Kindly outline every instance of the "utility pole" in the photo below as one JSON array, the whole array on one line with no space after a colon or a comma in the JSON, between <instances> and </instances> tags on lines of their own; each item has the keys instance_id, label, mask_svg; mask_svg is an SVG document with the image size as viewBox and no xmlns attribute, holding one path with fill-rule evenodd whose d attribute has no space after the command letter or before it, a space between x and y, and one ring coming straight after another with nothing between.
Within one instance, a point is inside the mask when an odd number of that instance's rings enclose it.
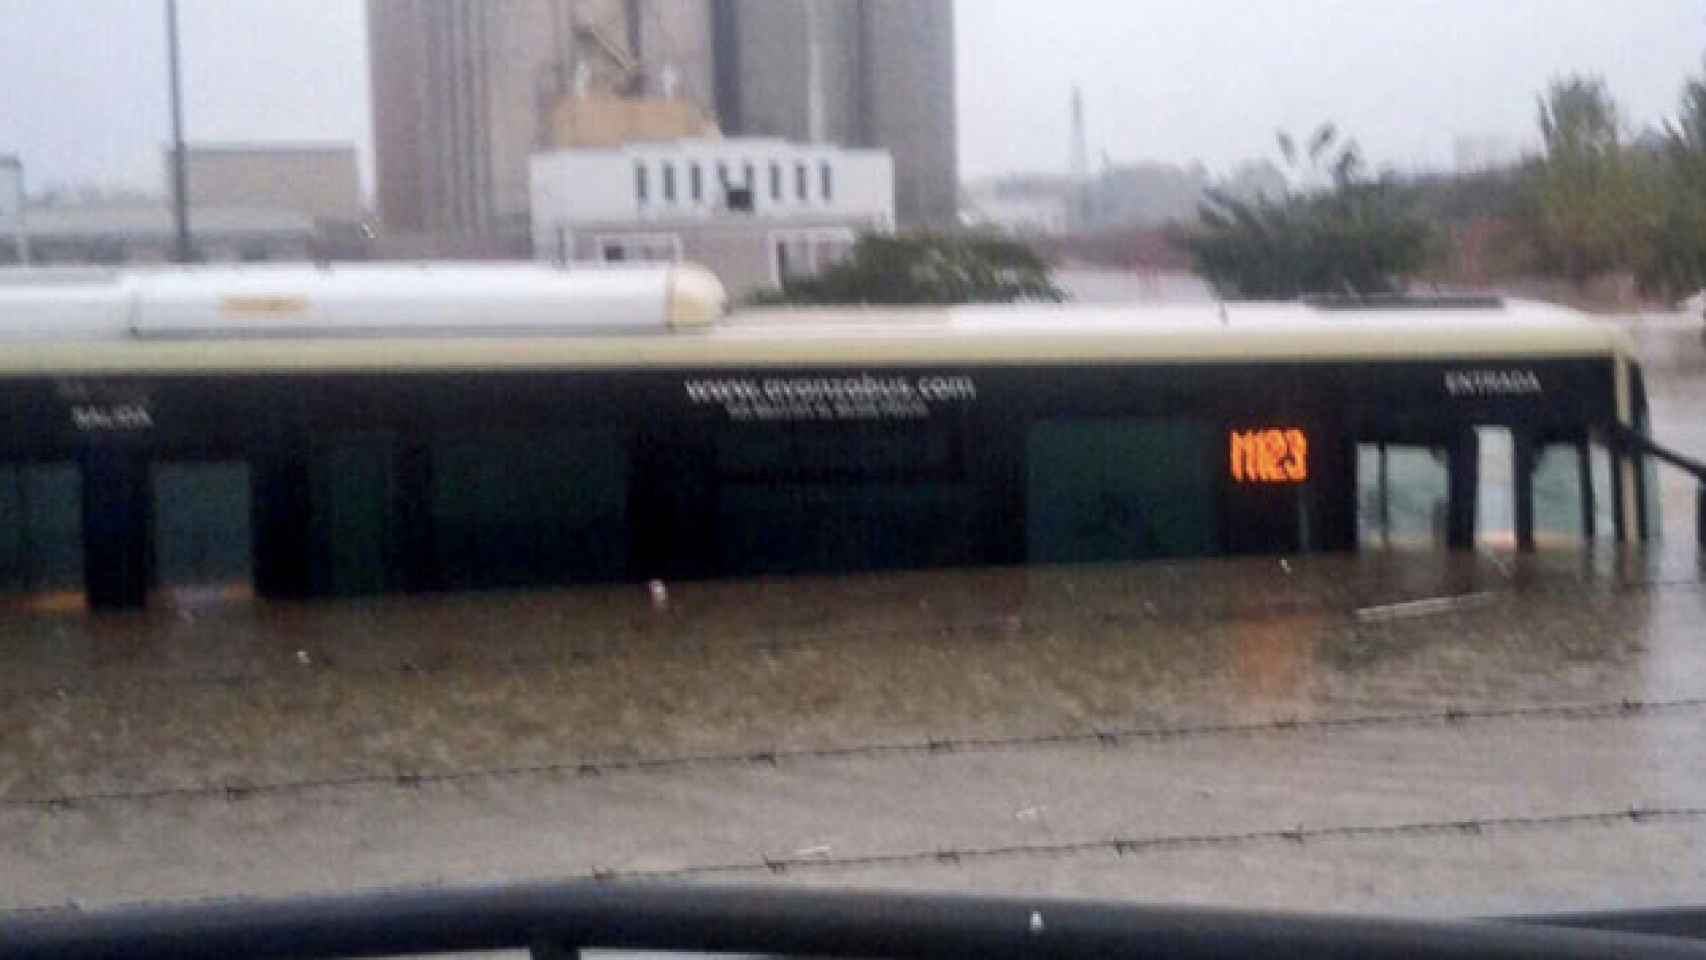
<instances>
[{"instance_id":1,"label":"utility pole","mask_svg":"<svg viewBox=\"0 0 1706 960\"><path fill-rule=\"evenodd\" d=\"M173 188L173 209L176 241L173 259L179 263L188 263L192 258L192 248L188 209L186 162L182 117L177 7L176 0L165 0L165 7L168 49L169 92L172 129L171 172Z\"/></svg>"},{"instance_id":2,"label":"utility pole","mask_svg":"<svg viewBox=\"0 0 1706 960\"><path fill-rule=\"evenodd\" d=\"M1071 90L1070 112L1071 134L1069 167L1072 178L1081 185L1089 179L1089 161L1084 103L1081 88L1075 85Z\"/></svg>"},{"instance_id":3,"label":"utility pole","mask_svg":"<svg viewBox=\"0 0 1706 960\"><path fill-rule=\"evenodd\" d=\"M817 145L827 141L823 69L823 46L819 32L821 12L817 0L805 0L808 62L807 89L807 141Z\"/></svg>"},{"instance_id":4,"label":"utility pole","mask_svg":"<svg viewBox=\"0 0 1706 960\"><path fill-rule=\"evenodd\" d=\"M20 158L0 155L0 189L4 189L4 180L11 179L11 197L0 195L0 213L10 207L16 253L19 266L29 266L30 255L27 225L26 196L23 167ZM0 216L0 224L8 217Z\"/></svg>"},{"instance_id":5,"label":"utility pole","mask_svg":"<svg viewBox=\"0 0 1706 960\"><path fill-rule=\"evenodd\" d=\"M1090 175L1084 103L1081 88L1075 84L1071 90L1070 111L1071 135L1069 164L1070 168L1072 200L1070 214L1072 230L1083 229L1088 224L1090 209Z\"/></svg>"}]
</instances>

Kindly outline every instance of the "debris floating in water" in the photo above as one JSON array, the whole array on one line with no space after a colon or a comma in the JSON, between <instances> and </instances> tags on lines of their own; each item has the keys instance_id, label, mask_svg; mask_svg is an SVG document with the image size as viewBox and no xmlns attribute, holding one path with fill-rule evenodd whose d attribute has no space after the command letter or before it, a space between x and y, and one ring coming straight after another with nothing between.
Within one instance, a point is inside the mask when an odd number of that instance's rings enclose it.
<instances>
[{"instance_id":1,"label":"debris floating in water","mask_svg":"<svg viewBox=\"0 0 1706 960\"><path fill-rule=\"evenodd\" d=\"M1407 619L1487 606L1493 602L1496 594L1489 592L1479 592L1467 594L1446 596L1359 608L1355 612L1355 617L1362 622L1374 622Z\"/></svg>"}]
</instances>

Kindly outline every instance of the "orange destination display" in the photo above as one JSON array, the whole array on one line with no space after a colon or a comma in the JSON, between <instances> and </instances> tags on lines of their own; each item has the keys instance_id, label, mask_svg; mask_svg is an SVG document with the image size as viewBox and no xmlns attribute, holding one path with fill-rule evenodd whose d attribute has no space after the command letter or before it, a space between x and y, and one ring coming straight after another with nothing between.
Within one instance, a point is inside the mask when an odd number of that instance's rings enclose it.
<instances>
[{"instance_id":1,"label":"orange destination display","mask_svg":"<svg viewBox=\"0 0 1706 960\"><path fill-rule=\"evenodd\" d=\"M1233 480L1243 483L1298 483L1308 480L1308 439L1301 429L1277 427L1230 431L1230 461Z\"/></svg>"}]
</instances>

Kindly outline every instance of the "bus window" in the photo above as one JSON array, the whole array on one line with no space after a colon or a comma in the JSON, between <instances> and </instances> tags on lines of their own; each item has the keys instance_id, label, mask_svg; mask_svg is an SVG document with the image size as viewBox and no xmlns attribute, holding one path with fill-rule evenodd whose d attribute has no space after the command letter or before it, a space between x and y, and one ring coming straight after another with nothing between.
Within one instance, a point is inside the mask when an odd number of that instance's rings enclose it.
<instances>
[{"instance_id":1,"label":"bus window","mask_svg":"<svg viewBox=\"0 0 1706 960\"><path fill-rule=\"evenodd\" d=\"M1615 529L1611 457L1602 443L1570 443L1547 444L1537 454L1534 476L1535 524L1537 538L1572 542L1584 539L1612 539Z\"/></svg>"},{"instance_id":2,"label":"bus window","mask_svg":"<svg viewBox=\"0 0 1706 960\"><path fill-rule=\"evenodd\" d=\"M1364 442L1358 444L1357 480L1358 510L1358 541L1365 546L1437 546L1445 543L1450 486L1447 459L1443 450L1419 445Z\"/></svg>"},{"instance_id":3,"label":"bus window","mask_svg":"<svg viewBox=\"0 0 1706 960\"><path fill-rule=\"evenodd\" d=\"M83 586L83 561L80 470L72 463L0 464L0 594L81 593Z\"/></svg>"},{"instance_id":4,"label":"bus window","mask_svg":"<svg viewBox=\"0 0 1706 960\"><path fill-rule=\"evenodd\" d=\"M1032 563L1117 562L1163 557L1219 553L1217 492L1221 485L1213 466L1223 435L1205 424L1172 421L1110 419L1041 422L1030 427L1026 448L1027 470L1026 519L1028 553Z\"/></svg>"},{"instance_id":5,"label":"bus window","mask_svg":"<svg viewBox=\"0 0 1706 960\"><path fill-rule=\"evenodd\" d=\"M1543 542L1554 540L1573 543L1582 539L1590 533L1584 522L1584 499L1582 446L1571 443L1548 444L1538 451L1533 474L1535 525L1537 539ZM1586 491L1592 495L1591 485Z\"/></svg>"},{"instance_id":6,"label":"bus window","mask_svg":"<svg viewBox=\"0 0 1706 960\"><path fill-rule=\"evenodd\" d=\"M1483 426L1476 428L1479 454L1478 483L1476 494L1476 540L1480 543L1507 548L1515 545L1516 537L1515 521L1514 454L1514 442L1509 428Z\"/></svg>"},{"instance_id":7,"label":"bus window","mask_svg":"<svg viewBox=\"0 0 1706 960\"><path fill-rule=\"evenodd\" d=\"M396 530L402 520L397 513L394 446L390 436L341 436L315 452L309 466L309 494L313 561L309 570L313 593L326 596L348 596L376 594L405 585L393 566Z\"/></svg>"},{"instance_id":8,"label":"bus window","mask_svg":"<svg viewBox=\"0 0 1706 960\"><path fill-rule=\"evenodd\" d=\"M618 578L626 573L628 464L625 438L616 431L570 429L535 433L518 432L450 438L433 446L431 509L437 567L445 587L468 588L602 581Z\"/></svg>"},{"instance_id":9,"label":"bus window","mask_svg":"<svg viewBox=\"0 0 1706 960\"><path fill-rule=\"evenodd\" d=\"M977 490L966 474L959 427L951 421L900 426L883 422L776 424L733 424L718 432L715 444L717 562L724 569L748 574L955 565L981 562L985 543L977 524L979 506Z\"/></svg>"},{"instance_id":10,"label":"bus window","mask_svg":"<svg viewBox=\"0 0 1706 960\"><path fill-rule=\"evenodd\" d=\"M1533 502L1533 527L1537 544L1575 543L1584 539L1612 535L1610 460L1603 447L1570 442L1536 445L1530 477ZM1477 494L1477 540L1485 544L1507 548L1517 545L1515 441L1510 430L1502 427L1479 427L1479 486Z\"/></svg>"},{"instance_id":11,"label":"bus window","mask_svg":"<svg viewBox=\"0 0 1706 960\"><path fill-rule=\"evenodd\" d=\"M1602 442L1589 443L1589 471L1594 499L1595 537L1610 540L1615 537L1615 505L1612 478L1613 461L1609 450ZM1657 498L1650 498L1651 509L1656 509Z\"/></svg>"},{"instance_id":12,"label":"bus window","mask_svg":"<svg viewBox=\"0 0 1706 960\"><path fill-rule=\"evenodd\" d=\"M1639 485L1636 498L1645 504L1644 528L1628 531L1631 537L1637 539L1656 539L1661 536L1662 522L1660 487L1657 472L1658 461L1654 457L1646 456L1641 457L1633 480ZM1633 428L1642 437L1650 437L1649 411L1639 369L1635 367L1637 398ZM1611 461L1608 455L1606 472L1609 478ZM1612 489L1608 478L1606 490Z\"/></svg>"}]
</instances>

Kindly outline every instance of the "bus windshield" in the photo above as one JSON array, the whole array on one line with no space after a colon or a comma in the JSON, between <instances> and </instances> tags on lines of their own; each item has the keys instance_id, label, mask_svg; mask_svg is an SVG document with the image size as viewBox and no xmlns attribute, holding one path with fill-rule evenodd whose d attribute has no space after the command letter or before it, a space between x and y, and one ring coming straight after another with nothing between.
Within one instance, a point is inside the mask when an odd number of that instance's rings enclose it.
<instances>
[{"instance_id":1,"label":"bus windshield","mask_svg":"<svg viewBox=\"0 0 1706 960\"><path fill-rule=\"evenodd\" d=\"M1368 935L1378 922L1564 916L1706 904L1706 879L1676 852L1706 848L1706 784L1695 745L1706 710L1706 566L1706 33L1691 3L1339 2L905 0L0 0L0 389L0 959L18 919L47 953L116 922L164 950L203 929L211 952L294 953L243 938L387 909L407 940L337 939L357 951L465 949L647 949L690 930L689 947L763 951L730 917L785 936L804 903L859 949L916 953L1006 923L971 952L1053 951L1070 934L1209 913L1228 930ZM1556 924L1524 933L1473 927L1474 944L1587 948ZM828 922L880 907L912 920L903 944ZM569 936L538 918L566 909L613 944ZM783 950L838 949L804 933Z\"/></svg>"}]
</instances>

